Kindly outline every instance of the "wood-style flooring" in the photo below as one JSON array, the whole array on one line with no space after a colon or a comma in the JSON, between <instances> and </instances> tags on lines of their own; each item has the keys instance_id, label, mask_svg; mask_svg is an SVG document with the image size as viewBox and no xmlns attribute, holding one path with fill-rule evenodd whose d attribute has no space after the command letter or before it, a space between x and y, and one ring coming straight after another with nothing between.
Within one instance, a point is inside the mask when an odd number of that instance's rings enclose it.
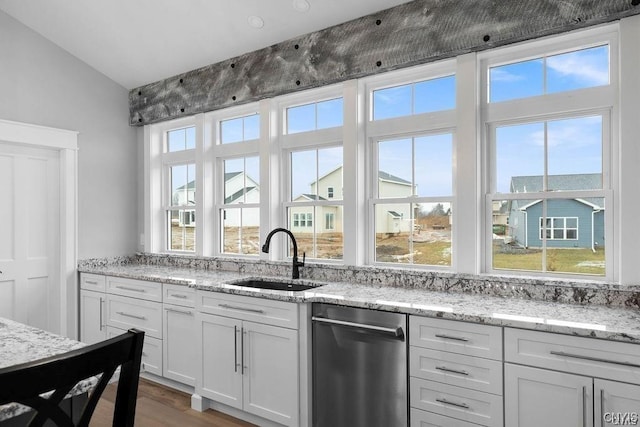
<instances>
[{"instance_id":1,"label":"wood-style flooring","mask_svg":"<svg viewBox=\"0 0 640 427\"><path fill-rule=\"evenodd\" d=\"M141 427L248 427L253 425L216 411L210 409L201 413L190 408L190 395L169 388L141 378L139 385L136 413L136 420L135 425ZM112 384L107 387L98 405L90 423L90 427L111 427L116 390L116 385Z\"/></svg>"}]
</instances>

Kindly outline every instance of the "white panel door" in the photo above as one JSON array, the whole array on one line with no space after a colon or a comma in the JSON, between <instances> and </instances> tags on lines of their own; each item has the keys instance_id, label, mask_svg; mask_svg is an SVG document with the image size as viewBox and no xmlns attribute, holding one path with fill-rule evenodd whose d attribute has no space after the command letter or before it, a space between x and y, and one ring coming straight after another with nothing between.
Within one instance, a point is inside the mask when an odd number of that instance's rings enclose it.
<instances>
[{"instance_id":1,"label":"white panel door","mask_svg":"<svg viewBox=\"0 0 640 427\"><path fill-rule=\"evenodd\" d=\"M23 148L0 142L0 317L4 317L57 333L60 329L60 313L59 254L60 249L59 170L58 151L43 149Z\"/></svg>"}]
</instances>

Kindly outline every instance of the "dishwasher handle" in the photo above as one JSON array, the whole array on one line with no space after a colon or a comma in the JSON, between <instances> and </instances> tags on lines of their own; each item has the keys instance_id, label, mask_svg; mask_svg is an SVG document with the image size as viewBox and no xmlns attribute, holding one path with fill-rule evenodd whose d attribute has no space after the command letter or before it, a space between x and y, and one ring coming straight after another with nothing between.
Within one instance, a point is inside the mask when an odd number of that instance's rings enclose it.
<instances>
[{"instance_id":1,"label":"dishwasher handle","mask_svg":"<svg viewBox=\"0 0 640 427\"><path fill-rule=\"evenodd\" d=\"M400 339L404 339L404 332L402 327L391 328L372 325L352 322L340 320L321 317L312 316L312 321L322 323L340 326L356 328L383 334L391 335L396 338Z\"/></svg>"}]
</instances>

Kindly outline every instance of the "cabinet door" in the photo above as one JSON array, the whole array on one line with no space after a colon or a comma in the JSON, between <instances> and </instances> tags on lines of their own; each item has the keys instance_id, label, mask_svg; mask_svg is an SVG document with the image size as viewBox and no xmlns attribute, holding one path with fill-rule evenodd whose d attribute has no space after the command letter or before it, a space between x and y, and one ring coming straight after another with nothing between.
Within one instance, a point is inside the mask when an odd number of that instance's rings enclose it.
<instances>
[{"instance_id":1,"label":"cabinet door","mask_svg":"<svg viewBox=\"0 0 640 427\"><path fill-rule=\"evenodd\" d=\"M288 426L298 426L299 395L298 390L298 332L294 330L249 322L243 322L243 354L244 374L243 378L244 404L244 410Z\"/></svg>"},{"instance_id":2,"label":"cabinet door","mask_svg":"<svg viewBox=\"0 0 640 427\"><path fill-rule=\"evenodd\" d=\"M200 368L201 374L201 384L198 391L202 396L242 410L242 358L241 337L242 321L219 316L198 313L196 317L198 325L197 329L201 347L201 364Z\"/></svg>"},{"instance_id":3,"label":"cabinet door","mask_svg":"<svg viewBox=\"0 0 640 427\"><path fill-rule=\"evenodd\" d=\"M596 427L601 427L615 425L640 425L640 386L604 380L594 379L595 405L595 423Z\"/></svg>"},{"instance_id":4,"label":"cabinet door","mask_svg":"<svg viewBox=\"0 0 640 427\"><path fill-rule=\"evenodd\" d=\"M81 290L80 295L81 299L80 304L80 327L81 341L88 344L92 344L106 339L106 328L103 321L104 317L104 312L105 294L100 292Z\"/></svg>"},{"instance_id":5,"label":"cabinet door","mask_svg":"<svg viewBox=\"0 0 640 427\"><path fill-rule=\"evenodd\" d=\"M163 376L170 379L192 386L195 385L195 379L196 367L193 361L196 348L196 329L195 314L194 310L178 306L165 305L163 309L164 316L163 321Z\"/></svg>"},{"instance_id":6,"label":"cabinet door","mask_svg":"<svg viewBox=\"0 0 640 427\"><path fill-rule=\"evenodd\" d=\"M586 377L505 363L504 381L505 411L505 427L563 427L570 426L593 427L593 381L590 377Z\"/></svg>"}]
</instances>

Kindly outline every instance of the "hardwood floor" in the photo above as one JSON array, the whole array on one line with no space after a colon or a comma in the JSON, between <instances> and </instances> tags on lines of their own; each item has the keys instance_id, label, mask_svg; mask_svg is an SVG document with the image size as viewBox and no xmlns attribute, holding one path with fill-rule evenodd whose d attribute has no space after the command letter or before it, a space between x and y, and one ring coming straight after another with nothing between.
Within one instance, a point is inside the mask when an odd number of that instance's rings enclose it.
<instances>
[{"instance_id":1,"label":"hardwood floor","mask_svg":"<svg viewBox=\"0 0 640 427\"><path fill-rule=\"evenodd\" d=\"M145 427L241 427L248 427L253 425L216 411L210 409L201 413L190 408L190 396L186 394L163 386L141 378L139 385L136 413L136 426ZM114 383L107 387L97 407L90 424L91 427L111 427L116 388Z\"/></svg>"}]
</instances>

